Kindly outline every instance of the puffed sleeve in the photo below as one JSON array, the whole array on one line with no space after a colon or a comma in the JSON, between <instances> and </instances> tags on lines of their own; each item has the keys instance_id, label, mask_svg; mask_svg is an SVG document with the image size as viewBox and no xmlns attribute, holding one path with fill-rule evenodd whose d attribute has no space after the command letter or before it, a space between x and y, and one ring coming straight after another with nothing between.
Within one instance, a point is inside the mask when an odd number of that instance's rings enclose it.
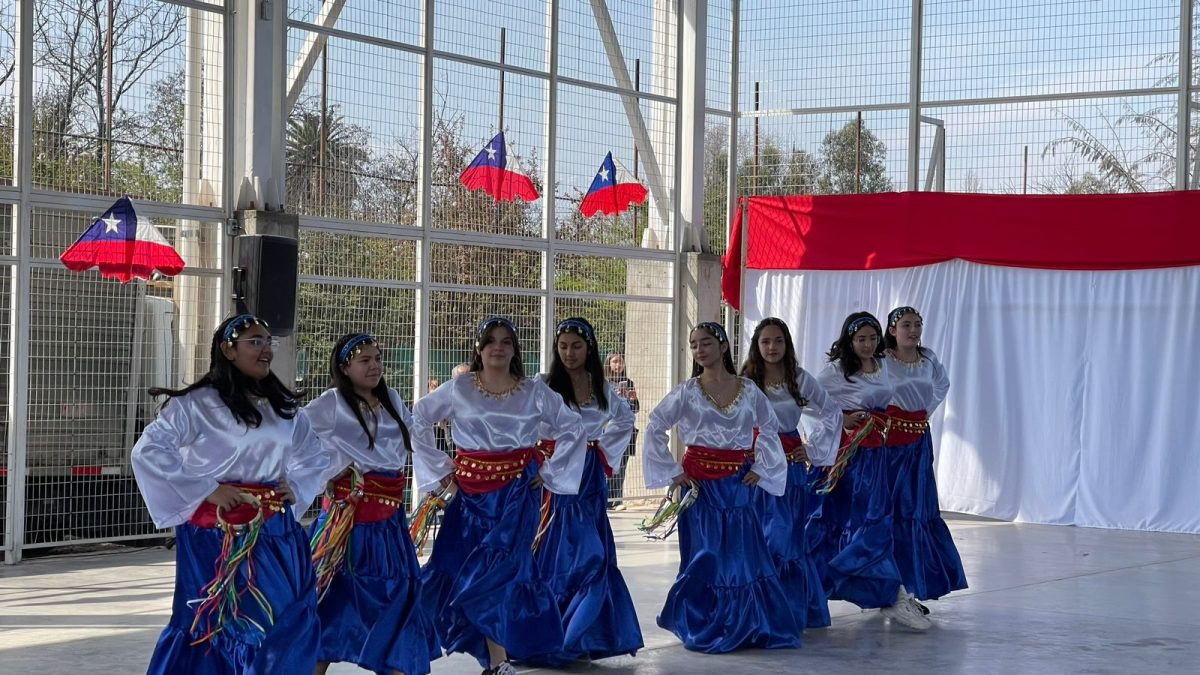
<instances>
[{"instance_id":1,"label":"puffed sleeve","mask_svg":"<svg viewBox=\"0 0 1200 675\"><path fill-rule=\"evenodd\" d=\"M934 399L928 406L926 411L927 415L932 415L935 410L943 403L948 393L950 386L950 381L947 372L936 355L930 350L926 350L926 357L930 360L933 367L932 373L933 377L934 393Z\"/></svg>"},{"instance_id":2,"label":"puffed sleeve","mask_svg":"<svg viewBox=\"0 0 1200 675\"><path fill-rule=\"evenodd\" d=\"M840 441L843 418L841 408L816 378L805 371L801 370L798 376L798 386L800 394L809 404L801 414L812 421L809 431L806 446L806 452L813 465L828 466L834 462Z\"/></svg>"},{"instance_id":3,"label":"puffed sleeve","mask_svg":"<svg viewBox=\"0 0 1200 675\"><path fill-rule=\"evenodd\" d=\"M305 411L301 409L293 419L293 449L286 466L287 480L297 500L293 508L294 515L299 518L306 512L313 501L323 490L327 481L341 469L334 467L331 456L315 432Z\"/></svg>"},{"instance_id":4,"label":"puffed sleeve","mask_svg":"<svg viewBox=\"0 0 1200 675\"><path fill-rule=\"evenodd\" d=\"M830 362L825 365L817 376L817 380L820 385L833 400L835 404L842 410L853 409L848 407L842 396L846 389L847 382L844 377L843 372L837 363Z\"/></svg>"},{"instance_id":5,"label":"puffed sleeve","mask_svg":"<svg viewBox=\"0 0 1200 675\"><path fill-rule=\"evenodd\" d=\"M752 469L759 477L758 487L775 496L782 496L785 491L787 479L787 463L778 434L778 421L769 400L750 380L746 379L744 385L754 411L755 425L759 431L755 446L755 458Z\"/></svg>"},{"instance_id":6,"label":"puffed sleeve","mask_svg":"<svg viewBox=\"0 0 1200 675\"><path fill-rule=\"evenodd\" d=\"M628 448L635 424L635 416L629 405L624 398L620 397L612 386L606 384L605 391L609 407L609 418L599 440L601 448L604 453L609 466L615 474L619 472L621 463Z\"/></svg>"},{"instance_id":7,"label":"puffed sleeve","mask_svg":"<svg viewBox=\"0 0 1200 675\"><path fill-rule=\"evenodd\" d=\"M327 440L334 436L337 417L337 405L343 405L336 389L329 389L305 406L303 411L307 418L314 433L320 438L325 440L325 450L330 453L330 465L329 469L330 477L336 476L350 464L352 460L343 453L338 451L334 444Z\"/></svg>"},{"instance_id":8,"label":"puffed sleeve","mask_svg":"<svg viewBox=\"0 0 1200 675\"><path fill-rule=\"evenodd\" d=\"M440 487L441 480L453 472L453 464L449 457L437 447L434 428L438 422L451 417L453 406L454 386L441 386L415 403L412 412L410 430L413 447L413 469L419 492L423 494L430 493Z\"/></svg>"},{"instance_id":9,"label":"puffed sleeve","mask_svg":"<svg viewBox=\"0 0 1200 675\"><path fill-rule=\"evenodd\" d=\"M188 396L169 399L160 412L158 417L146 427L131 452L131 462L136 480L155 525L160 528L172 527L187 521L204 501L220 484L214 479L189 475L185 470L181 448L194 443L197 435L189 423L193 404Z\"/></svg>"},{"instance_id":10,"label":"puffed sleeve","mask_svg":"<svg viewBox=\"0 0 1200 675\"><path fill-rule=\"evenodd\" d=\"M659 488L669 486L675 477L684 473L682 466L674 457L670 450L668 433L683 417L686 380L668 393L650 414L644 437L643 464L646 488Z\"/></svg>"},{"instance_id":11,"label":"puffed sleeve","mask_svg":"<svg viewBox=\"0 0 1200 675\"><path fill-rule=\"evenodd\" d=\"M538 399L538 405L541 411L541 429L543 434L555 441L555 452L542 466L540 472L547 489L557 494L577 494L586 457L586 439L581 415L564 403L561 396L548 387L541 379L534 379L534 394Z\"/></svg>"}]
</instances>

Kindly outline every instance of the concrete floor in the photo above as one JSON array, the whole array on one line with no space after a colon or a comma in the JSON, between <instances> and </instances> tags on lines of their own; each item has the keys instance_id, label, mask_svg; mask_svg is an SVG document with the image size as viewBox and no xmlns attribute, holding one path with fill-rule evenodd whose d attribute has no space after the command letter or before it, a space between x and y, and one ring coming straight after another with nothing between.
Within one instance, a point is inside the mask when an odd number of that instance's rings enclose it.
<instances>
[{"instance_id":1,"label":"concrete floor","mask_svg":"<svg viewBox=\"0 0 1200 675\"><path fill-rule=\"evenodd\" d=\"M827 675L881 671L959 673L1200 673L1200 540L1199 536L1015 524L948 517L972 587L931 605L935 628L920 634L885 622L877 612L863 612L842 602L833 604L834 627L805 632L803 650L742 652L718 657L684 651L673 636L655 626L654 619L676 570L677 543L644 541L633 527L643 513L614 514L621 564L636 602L647 646L638 655L573 666L569 672L605 675L816 673ZM113 552L31 560L14 567L0 567L0 673L143 673L158 632L166 621L173 581L173 552L160 549L117 549ZM480 669L471 659L457 656L436 661L434 673L475 675ZM338 664L329 671L340 675L364 671Z\"/></svg>"}]
</instances>

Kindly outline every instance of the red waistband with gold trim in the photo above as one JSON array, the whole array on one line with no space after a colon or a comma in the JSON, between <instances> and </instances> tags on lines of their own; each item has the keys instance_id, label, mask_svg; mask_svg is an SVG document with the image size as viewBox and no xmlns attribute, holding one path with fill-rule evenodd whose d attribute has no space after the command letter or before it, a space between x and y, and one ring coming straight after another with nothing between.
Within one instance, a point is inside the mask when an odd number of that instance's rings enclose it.
<instances>
[{"instance_id":1,"label":"red waistband with gold trim","mask_svg":"<svg viewBox=\"0 0 1200 675\"><path fill-rule=\"evenodd\" d=\"M360 490L352 490L352 477L347 473L333 483L333 500L327 493L322 502L323 508L328 512L333 506L334 501L341 502L349 500L355 501L354 522L359 523L379 522L392 517L398 509L403 506L407 478L403 472L398 472L395 476L377 472L368 472L363 475L363 483Z\"/></svg>"},{"instance_id":2,"label":"red waistband with gold trim","mask_svg":"<svg viewBox=\"0 0 1200 675\"><path fill-rule=\"evenodd\" d=\"M930 428L926 411L908 411L895 406L888 406L885 412L889 418L890 426L886 440L888 446L896 447L914 444L924 435L929 433Z\"/></svg>"},{"instance_id":3,"label":"red waistband with gold trim","mask_svg":"<svg viewBox=\"0 0 1200 675\"><path fill-rule=\"evenodd\" d=\"M528 464L534 460L540 465L544 460L544 454L537 448L521 448L512 451L458 450L454 459L456 483L463 492L469 494L485 494L501 489L521 475Z\"/></svg>"},{"instance_id":4,"label":"red waistband with gold trim","mask_svg":"<svg viewBox=\"0 0 1200 675\"><path fill-rule=\"evenodd\" d=\"M796 434L779 434L779 436L784 454L788 461L794 463L808 463L808 459L802 437Z\"/></svg>"},{"instance_id":5,"label":"red waistband with gold trim","mask_svg":"<svg viewBox=\"0 0 1200 675\"><path fill-rule=\"evenodd\" d=\"M847 410L846 413L857 412L868 412L869 418L851 430L842 429L841 447L846 447L859 437L854 446L858 448L880 448L884 446L890 429L890 419L887 413L876 411Z\"/></svg>"},{"instance_id":6,"label":"red waistband with gold trim","mask_svg":"<svg viewBox=\"0 0 1200 675\"><path fill-rule=\"evenodd\" d=\"M753 452L749 450L715 449L701 446L689 445L686 450L682 462L683 471L690 477L699 480L716 480L735 475L745 464L753 460Z\"/></svg>"},{"instance_id":7,"label":"red waistband with gold trim","mask_svg":"<svg viewBox=\"0 0 1200 675\"><path fill-rule=\"evenodd\" d=\"M222 512L223 521L233 525L243 525L252 521L260 509L265 522L284 510L284 503L281 496L277 494L275 486L269 484L221 482L221 484L231 486L256 498L260 503L259 507L244 502L233 508ZM205 500L195 511L189 521L196 526L207 528L218 527L217 506Z\"/></svg>"},{"instance_id":8,"label":"red waistband with gold trim","mask_svg":"<svg viewBox=\"0 0 1200 675\"><path fill-rule=\"evenodd\" d=\"M604 469L606 476L611 477L613 473L612 469L602 448L597 440L590 440L586 446L588 450L597 452ZM545 459L552 457L556 446L556 440L544 439L538 442L537 447L542 453Z\"/></svg>"}]
</instances>

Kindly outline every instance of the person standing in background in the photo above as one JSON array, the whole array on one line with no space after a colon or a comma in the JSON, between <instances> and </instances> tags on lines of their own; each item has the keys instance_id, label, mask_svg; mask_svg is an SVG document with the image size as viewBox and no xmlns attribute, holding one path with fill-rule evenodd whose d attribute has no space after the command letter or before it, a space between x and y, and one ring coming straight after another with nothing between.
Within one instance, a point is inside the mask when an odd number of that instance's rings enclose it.
<instances>
[{"instance_id":1,"label":"person standing in background","mask_svg":"<svg viewBox=\"0 0 1200 675\"><path fill-rule=\"evenodd\" d=\"M604 371L606 379L611 383L618 396L624 399L635 415L640 411L640 404L636 388L632 379L628 377L625 371L625 359L622 354L610 353L605 360ZM608 509L622 511L626 508L623 502L623 486L626 467L628 462L624 461L609 479L609 494ZM639 430L635 427L632 431L627 450L627 457L632 458L636 453L636 444Z\"/></svg>"}]
</instances>

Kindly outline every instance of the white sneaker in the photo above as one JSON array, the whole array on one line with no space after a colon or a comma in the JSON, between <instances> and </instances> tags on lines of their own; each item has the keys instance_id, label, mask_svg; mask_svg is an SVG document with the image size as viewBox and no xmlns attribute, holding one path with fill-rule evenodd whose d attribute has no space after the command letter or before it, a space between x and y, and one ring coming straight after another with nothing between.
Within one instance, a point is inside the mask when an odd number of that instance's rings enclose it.
<instances>
[{"instance_id":1,"label":"white sneaker","mask_svg":"<svg viewBox=\"0 0 1200 675\"><path fill-rule=\"evenodd\" d=\"M490 671L495 675L517 675L517 672L514 666L510 662L505 662Z\"/></svg>"},{"instance_id":2,"label":"white sneaker","mask_svg":"<svg viewBox=\"0 0 1200 675\"><path fill-rule=\"evenodd\" d=\"M932 622L916 607L915 603L910 601L906 598L898 598L896 603L891 606L880 609L882 615L905 626L915 630L926 630L932 626Z\"/></svg>"}]
</instances>

